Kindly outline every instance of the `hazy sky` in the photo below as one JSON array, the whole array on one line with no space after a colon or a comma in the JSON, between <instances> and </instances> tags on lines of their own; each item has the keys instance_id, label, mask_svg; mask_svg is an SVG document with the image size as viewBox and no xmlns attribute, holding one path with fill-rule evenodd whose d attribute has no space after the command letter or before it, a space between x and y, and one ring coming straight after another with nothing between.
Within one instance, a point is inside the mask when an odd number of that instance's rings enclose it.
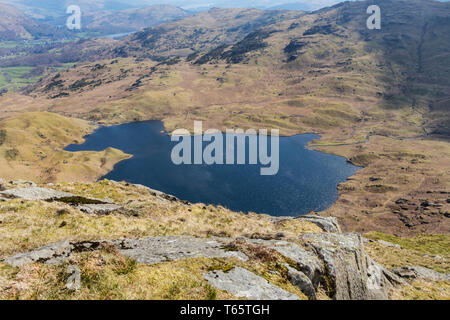
<instances>
[{"instance_id":1,"label":"hazy sky","mask_svg":"<svg viewBox=\"0 0 450 320\"><path fill-rule=\"evenodd\" d=\"M10 3L16 5L22 9L24 4L29 7L45 10L60 10L64 11L68 4L78 4L83 8L87 8L87 10L100 10L104 9L111 10L120 10L132 7L140 7L157 4L168 4L177 6L186 9L192 9L216 7L221 7L225 8L229 7L244 8L270 8L279 6L285 4L301 4L296 6L297 9L308 10L314 10L333 5L345 0L0 0L0 2ZM441 1L450 1L448 0L438 0Z\"/></svg>"},{"instance_id":2,"label":"hazy sky","mask_svg":"<svg viewBox=\"0 0 450 320\"><path fill-rule=\"evenodd\" d=\"M303 7L307 7L311 9L315 9L335 4L344 0L0 0L0 2L8 3L20 6L21 5L25 5L37 8L54 8L63 7L69 4L83 4L93 8L96 7L120 7L124 6L139 7L157 4L169 4L188 9L204 7L241 7L264 8L269 8L288 3L301 3Z\"/></svg>"},{"instance_id":3,"label":"hazy sky","mask_svg":"<svg viewBox=\"0 0 450 320\"><path fill-rule=\"evenodd\" d=\"M159 4L163 3L175 5L187 9L202 7L244 7L269 8L283 4L298 3L302 4L310 9L318 9L324 7L334 5L345 0L129 0L128 3L139 4ZM448 0L437 0L440 1L450 1Z\"/></svg>"},{"instance_id":4,"label":"hazy sky","mask_svg":"<svg viewBox=\"0 0 450 320\"><path fill-rule=\"evenodd\" d=\"M290 3L301 3L306 5L311 8L318 8L335 4L343 0L132 0L128 1L134 4L143 3L150 4L163 3L172 4L186 9L202 7L271 7L283 4Z\"/></svg>"}]
</instances>

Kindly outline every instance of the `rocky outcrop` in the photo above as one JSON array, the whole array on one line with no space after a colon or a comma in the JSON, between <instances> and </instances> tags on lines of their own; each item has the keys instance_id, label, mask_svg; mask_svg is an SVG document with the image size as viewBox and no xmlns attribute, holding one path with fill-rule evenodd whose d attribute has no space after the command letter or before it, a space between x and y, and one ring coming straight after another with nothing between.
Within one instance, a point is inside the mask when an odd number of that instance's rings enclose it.
<instances>
[{"instance_id":1,"label":"rocky outcrop","mask_svg":"<svg viewBox=\"0 0 450 320\"><path fill-rule=\"evenodd\" d=\"M290 217L286 216L274 217L270 217L271 220L276 223L278 222L285 221L300 219L308 221L316 225L321 228L324 232L339 233L341 232L341 230L338 222L336 218L332 217L324 217L312 215L304 215L306 216Z\"/></svg>"},{"instance_id":2,"label":"rocky outcrop","mask_svg":"<svg viewBox=\"0 0 450 320\"><path fill-rule=\"evenodd\" d=\"M324 267L322 262L318 256L313 252L301 247L297 244L293 242L270 240L272 241L261 240L247 239L244 241L254 244L262 245L276 251L296 265L296 268L308 277L314 290L317 290L324 273Z\"/></svg>"},{"instance_id":3,"label":"rocky outcrop","mask_svg":"<svg viewBox=\"0 0 450 320\"><path fill-rule=\"evenodd\" d=\"M309 215L296 218L282 217L272 217L274 223L291 219L304 219L319 226L324 232L299 235L298 239L287 239L275 236L264 238L199 238L187 236L148 237L140 239L130 239L87 241L64 241L51 244L26 253L21 253L2 261L14 267L35 263L56 264L68 261L73 254L112 246L121 254L143 264L155 264L189 258L234 258L243 266L254 261L264 264L268 262L257 256L262 253L275 259L280 268L275 271L284 279L300 289L310 299L316 299L319 292L325 291L330 298L344 300L388 299L390 290L397 284L404 283L401 277L406 278L422 277L432 279L443 279L443 275L415 267L403 268L392 273L373 261L365 252L363 238L356 234L342 234L336 219ZM204 274L205 279L216 288L227 291L236 296L251 299L294 299L298 297L268 282L264 279L242 267L235 266L228 270L217 270ZM9 190L0 192L0 196L6 199L20 198L26 200L54 201L70 205L87 214L103 215L117 212L122 213L125 209L106 200L81 197L68 193L21 183L15 185L8 183ZM176 198L143 186L137 186L147 190L152 195L164 201L181 201ZM384 245L395 246L388 243L380 243Z\"/></svg>"},{"instance_id":4,"label":"rocky outcrop","mask_svg":"<svg viewBox=\"0 0 450 320\"><path fill-rule=\"evenodd\" d=\"M341 231L339 224L336 218L332 217L324 217L311 215L308 215L304 216L300 216L295 219L303 219L308 221L317 225L321 228L326 232L336 233L340 233Z\"/></svg>"},{"instance_id":5,"label":"rocky outcrop","mask_svg":"<svg viewBox=\"0 0 450 320\"><path fill-rule=\"evenodd\" d=\"M226 272L220 270L211 272L204 275L204 278L213 286L220 290L226 291L237 297L253 300L300 300L297 296L282 289L270 283L266 280L243 268L236 267L231 270Z\"/></svg>"},{"instance_id":6,"label":"rocky outcrop","mask_svg":"<svg viewBox=\"0 0 450 320\"><path fill-rule=\"evenodd\" d=\"M169 201L173 202L177 202L182 203L188 205L190 204L190 202L185 200L181 200L174 196L169 194L164 193L158 190L156 190L140 184L133 184L133 186L138 187L136 188L147 190L149 193L150 194L160 199Z\"/></svg>"},{"instance_id":7,"label":"rocky outcrop","mask_svg":"<svg viewBox=\"0 0 450 320\"><path fill-rule=\"evenodd\" d=\"M323 268L320 275L321 284L326 288L328 295L334 299L341 300L359 300L388 299L390 291L394 284L404 283L401 279L373 261L365 252L362 237L357 234L335 234L326 233L322 234L310 234L302 235L301 238L305 243L309 247L313 250L323 263Z\"/></svg>"}]
</instances>

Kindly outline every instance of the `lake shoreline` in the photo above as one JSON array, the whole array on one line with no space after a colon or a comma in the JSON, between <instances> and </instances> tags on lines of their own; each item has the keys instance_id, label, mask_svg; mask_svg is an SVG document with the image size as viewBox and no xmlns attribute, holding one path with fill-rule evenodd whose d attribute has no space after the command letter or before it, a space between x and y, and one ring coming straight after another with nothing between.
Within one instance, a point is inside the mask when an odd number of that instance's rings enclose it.
<instances>
[{"instance_id":1,"label":"lake shoreline","mask_svg":"<svg viewBox=\"0 0 450 320\"><path fill-rule=\"evenodd\" d=\"M177 166L152 158L166 172L167 176L161 174L149 173L152 169L146 168L142 163L142 156L138 153L149 146L143 141L139 141L140 148L131 147L135 139L143 139L138 136L149 134L147 126L152 127L152 134L146 138L156 140L159 147L164 145L170 136L168 132L164 130L164 122L157 120L148 120L115 125L99 126L90 134L84 137L85 142L80 145L69 145L63 150L70 151L100 151L104 147L112 147L132 156L115 164L112 170L100 178L145 185L188 201L227 206L231 209L240 211L268 213L274 216L285 215L294 216L305 215L311 212L322 212L333 206L339 197L337 187L340 183L345 182L361 168L354 166L344 157L310 149L308 144L322 137L312 133L287 136L280 136L280 143L287 146L281 156L286 164L282 173L269 180L265 180L254 173L254 167L238 166L232 167L215 165L185 166L181 169ZM211 185L213 189L221 189L215 184L230 184L233 188L223 187L224 196L218 190L214 195L223 200L214 200L213 191L204 190L203 184L199 182L205 174L215 176L217 180ZM193 187L175 175L172 171L176 171L181 176L188 174L193 184L200 183L199 190L206 194L206 198L201 197L193 191ZM249 184L247 188L240 186L239 178L229 178L239 172L244 177L249 174L251 179L245 181ZM264 209L256 199L262 197L259 201L266 201L271 197L275 197L265 205L270 209ZM303 172L308 165L317 172L308 178L308 173ZM249 194L248 200L238 193L233 195L232 189L240 189L241 193ZM101 140L101 146L90 140L94 136ZM137 127L143 132L133 133L126 131ZM98 135L104 135L106 131L112 133L113 137L98 137ZM292 178L292 168L296 168L293 173L301 176L297 179ZM126 142L116 142L133 136L137 137ZM302 208L289 211L290 206ZM306 196L308 190L313 190L311 196ZM264 188L273 188L273 194ZM323 161L325 167L318 169ZM240 201L242 206L238 205L233 201ZM255 183L259 179L267 182ZM129 133L118 134L122 130ZM145 180L142 176L146 176L150 180ZM173 186L169 181L176 181ZM136 171L140 165L141 172ZM293 203L296 198L299 204ZM210 143L204 142L203 147ZM165 160L168 154L163 154ZM255 204L255 208L249 206ZM124 144L122 149L120 143ZM184 188L177 185L184 185ZM133 176L130 172L135 172Z\"/></svg>"}]
</instances>

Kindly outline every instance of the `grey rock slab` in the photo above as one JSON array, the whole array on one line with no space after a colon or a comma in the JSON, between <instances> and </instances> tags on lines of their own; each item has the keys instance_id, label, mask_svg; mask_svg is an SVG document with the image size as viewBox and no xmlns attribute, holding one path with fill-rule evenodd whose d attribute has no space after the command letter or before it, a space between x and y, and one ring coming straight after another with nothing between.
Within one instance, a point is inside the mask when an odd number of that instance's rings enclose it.
<instances>
[{"instance_id":1,"label":"grey rock slab","mask_svg":"<svg viewBox=\"0 0 450 320\"><path fill-rule=\"evenodd\" d=\"M401 249L403 248L399 245L395 244L382 240L378 240L377 242L385 246L389 247L398 248L396 249Z\"/></svg>"},{"instance_id":2,"label":"grey rock slab","mask_svg":"<svg viewBox=\"0 0 450 320\"><path fill-rule=\"evenodd\" d=\"M38 262L50 264L56 264L61 263L70 258L71 254L78 252L97 250L101 245L106 244L114 246L124 255L144 264L154 264L167 261L172 261L187 258L237 258L244 261L249 259L244 253L233 251L228 251L223 247L231 241L231 239L227 242L224 240L204 239L186 236L173 236L171 237L150 237L136 240L132 239L124 239L112 241L92 241L76 242L64 241L51 244L26 253L18 254L3 261L13 267L20 267L24 265Z\"/></svg>"},{"instance_id":3,"label":"grey rock slab","mask_svg":"<svg viewBox=\"0 0 450 320\"><path fill-rule=\"evenodd\" d=\"M170 261L188 258L237 258L245 261L249 258L240 252L234 251L228 251L223 247L231 241L231 238L227 243L225 240L213 239L204 239L187 236L172 236L170 237L149 237L138 240L133 240L127 239L112 242L119 248L120 253L134 259L139 263L148 264L154 264L166 261Z\"/></svg>"},{"instance_id":4,"label":"grey rock slab","mask_svg":"<svg viewBox=\"0 0 450 320\"><path fill-rule=\"evenodd\" d=\"M237 297L244 298L251 300L300 300L297 296L282 289L270 283L266 280L243 268L236 267L228 272L216 271L205 274L204 277L211 285L220 290L226 291Z\"/></svg>"},{"instance_id":5,"label":"grey rock slab","mask_svg":"<svg viewBox=\"0 0 450 320\"><path fill-rule=\"evenodd\" d=\"M392 269L392 272L401 277L401 278L412 279L420 278L425 279L436 281L450 281L450 274L446 274L440 273L431 269L419 266L404 266L406 267Z\"/></svg>"},{"instance_id":6,"label":"grey rock slab","mask_svg":"<svg viewBox=\"0 0 450 320\"><path fill-rule=\"evenodd\" d=\"M64 262L64 260L69 258L71 254L74 247L69 241L62 241L45 246L29 252L25 253L18 254L7 259L3 261L9 265L15 267L21 267L24 265L36 263L57 264Z\"/></svg>"},{"instance_id":7,"label":"grey rock slab","mask_svg":"<svg viewBox=\"0 0 450 320\"><path fill-rule=\"evenodd\" d=\"M61 241L24 253L20 253L4 260L3 262L14 267L21 267L28 264L38 263L51 264L60 264L68 260L74 252L92 251L98 249L100 245L110 243L109 241L89 241L79 242Z\"/></svg>"},{"instance_id":8,"label":"grey rock slab","mask_svg":"<svg viewBox=\"0 0 450 320\"><path fill-rule=\"evenodd\" d=\"M27 200L48 200L62 198L71 197L75 196L72 194L51 189L36 187L29 187L27 188L21 188L11 189L4 191L0 192L0 194L4 197L12 199L19 198Z\"/></svg>"},{"instance_id":9,"label":"grey rock slab","mask_svg":"<svg viewBox=\"0 0 450 320\"><path fill-rule=\"evenodd\" d=\"M333 233L340 233L341 231L339 224L336 218L334 217L323 217L310 215L306 215L304 216L300 216L295 219L303 219L315 224L320 227L323 231Z\"/></svg>"}]
</instances>

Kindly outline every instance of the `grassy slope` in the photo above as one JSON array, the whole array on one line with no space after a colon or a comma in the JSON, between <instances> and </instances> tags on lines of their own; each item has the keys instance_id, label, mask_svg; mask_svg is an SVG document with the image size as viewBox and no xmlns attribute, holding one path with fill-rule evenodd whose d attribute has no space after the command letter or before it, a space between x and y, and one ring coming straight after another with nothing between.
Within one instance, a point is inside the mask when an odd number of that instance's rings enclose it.
<instances>
[{"instance_id":1,"label":"grassy slope","mask_svg":"<svg viewBox=\"0 0 450 320\"><path fill-rule=\"evenodd\" d=\"M366 252L379 263L389 268L408 266L420 266L429 268L442 273L450 273L450 266L448 262L450 258L450 239L448 235L421 235L410 238L402 238L377 232L372 232L364 235L367 238L373 240L381 240L400 245L402 249L395 248L386 246L377 242L371 242L366 245ZM450 296L450 287L448 282L444 281L429 281L421 279L416 279L408 284L400 287L396 288L392 294L392 299L409 299L416 300L439 299L448 300Z\"/></svg>"},{"instance_id":2,"label":"grassy slope","mask_svg":"<svg viewBox=\"0 0 450 320\"><path fill-rule=\"evenodd\" d=\"M111 200L138 214L131 216L116 214L105 216L87 215L72 207L57 202L28 201L14 200L0 203L0 220L2 224L2 232L0 236L0 259L56 241L65 240L85 240L116 239L122 237L140 238L145 236L190 235L199 237L222 236L262 237L282 232L288 239L302 245L298 240L298 234L321 231L317 226L302 220L292 220L274 223L268 216L233 212L222 207L206 206L201 204L187 205L178 202L164 201L150 194L146 189L122 183L103 181L96 183L65 183L53 185L53 188L83 196L88 196ZM282 258L269 252L260 252L257 247L245 249L250 258L247 263L233 259L189 259L146 266L122 257L114 250L106 248L100 251L76 254L69 263L80 267L82 276L82 289L76 292L65 289L67 265L51 266L36 264L18 268L12 268L0 263L0 298L5 299L229 299L235 298L225 292L211 288L202 277L203 273L213 270L226 270L233 266L242 266L265 278L269 281L305 299L304 295L287 280ZM368 243L366 249L373 258L388 267L416 262L439 271L448 271L448 266L432 254L448 258L448 236L409 239L395 238L381 234L368 234L369 238L376 239L380 238L401 244L405 249L397 251L388 247L378 248L376 243ZM417 283L398 288L394 293L397 299L421 298L440 299L448 298L449 283L430 282L423 286L427 290L421 291L416 288ZM329 299L324 293L319 293L319 299ZM430 246L430 239L436 244Z\"/></svg>"},{"instance_id":3,"label":"grassy slope","mask_svg":"<svg viewBox=\"0 0 450 320\"><path fill-rule=\"evenodd\" d=\"M53 202L11 200L7 202L0 202L0 217L2 224L2 232L0 236L0 259L56 241L67 240L84 240L117 239L123 237L137 238L146 236L191 235L200 237L221 236L254 236L261 237L282 232L288 237L294 239L301 233L322 232L320 228L309 222L300 220L275 223L266 215L248 214L233 212L222 207L206 206L202 204L186 205L177 202L165 201L149 194L148 190L122 183L104 181L94 184L73 183L55 185L51 187L80 195L108 199L136 212L138 216L129 216L117 214L106 216L87 215L74 208L64 204ZM304 299L305 297L300 291L289 283L276 262L255 259L244 263L234 259L189 259L152 266L139 265L107 250L102 252L77 255L72 262L80 266L82 273L83 290L76 292L67 291L64 286L67 278L64 274L67 266L52 267L38 264L18 269L8 267L0 262L0 298L26 298L53 299L57 298L106 299L192 299L233 298L228 294L212 289L201 276L205 272L224 268L233 265L240 265L256 272L275 284L298 295ZM40 290L36 282L41 280Z\"/></svg>"},{"instance_id":4,"label":"grassy slope","mask_svg":"<svg viewBox=\"0 0 450 320\"><path fill-rule=\"evenodd\" d=\"M83 181L91 181L110 171L114 164L128 157L121 151L109 148L101 152L78 152L74 153L63 151L64 147L72 143L82 142L83 136L93 131L94 127L82 120L66 118L62 116L50 113L24 113L17 116L1 121L0 126L1 137L0 144L0 175L5 179L15 180L32 178L37 181L71 181L75 179Z\"/></svg>"}]
</instances>

